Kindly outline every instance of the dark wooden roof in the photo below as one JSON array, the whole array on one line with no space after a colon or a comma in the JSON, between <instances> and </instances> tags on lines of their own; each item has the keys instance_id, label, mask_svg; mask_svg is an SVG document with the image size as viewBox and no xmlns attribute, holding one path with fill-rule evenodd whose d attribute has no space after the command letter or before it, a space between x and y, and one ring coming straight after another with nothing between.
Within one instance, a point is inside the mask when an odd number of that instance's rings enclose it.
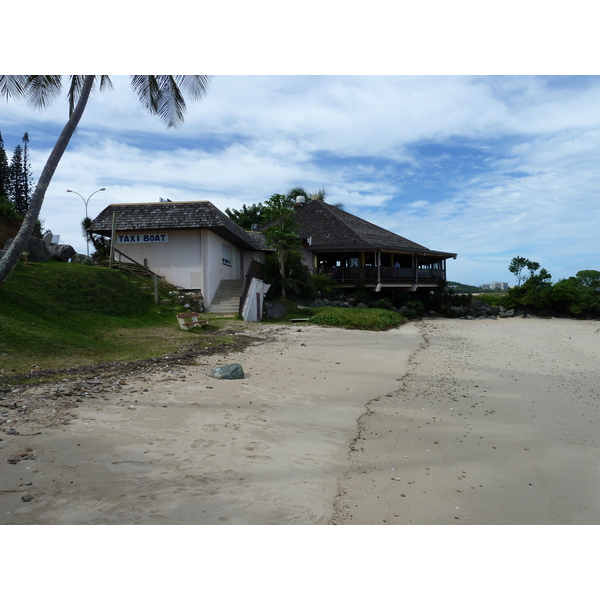
<instances>
[{"instance_id":1,"label":"dark wooden roof","mask_svg":"<svg viewBox=\"0 0 600 600\"><path fill-rule=\"evenodd\" d=\"M112 229L112 215L116 210L116 231L141 231L207 229L242 248L250 250L262 250L266 246L264 236L257 232L246 232L226 215L208 201L198 202L168 202L133 204L113 204L104 209L92 222L91 232L110 237Z\"/></svg>"},{"instance_id":2,"label":"dark wooden roof","mask_svg":"<svg viewBox=\"0 0 600 600\"><path fill-rule=\"evenodd\" d=\"M295 219L300 226L299 233L300 237L309 240L309 249L313 251L382 250L395 252L420 253L446 258L457 257L454 253L434 251L371 223L323 201L314 200L304 205L296 205Z\"/></svg>"}]
</instances>

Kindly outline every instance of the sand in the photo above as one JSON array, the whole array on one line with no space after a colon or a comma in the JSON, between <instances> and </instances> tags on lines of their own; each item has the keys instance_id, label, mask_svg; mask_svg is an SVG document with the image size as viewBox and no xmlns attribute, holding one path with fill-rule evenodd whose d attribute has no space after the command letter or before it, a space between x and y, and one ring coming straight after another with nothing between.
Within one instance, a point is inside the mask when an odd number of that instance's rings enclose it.
<instances>
[{"instance_id":1,"label":"sand","mask_svg":"<svg viewBox=\"0 0 600 600\"><path fill-rule=\"evenodd\" d=\"M17 399L21 408L27 397L0 393L0 524L455 524L595 524L600 522L600 485L598 431L600 322L555 319L517 318L473 321L440 319L414 322L388 332L363 332L304 326L263 326L276 340L255 345L236 355L202 357L197 365L156 370L117 381L97 381L84 387L65 408L56 384L29 391L45 401L35 410L7 408ZM246 375L243 380L223 381L209 377L213 367L240 362ZM18 435L6 434L12 426Z\"/></svg>"},{"instance_id":2,"label":"sand","mask_svg":"<svg viewBox=\"0 0 600 600\"><path fill-rule=\"evenodd\" d=\"M497 320L444 320L424 322L419 326L425 340L422 349L413 355L399 389L368 405L369 412L360 419L356 451L351 453L352 469L341 481L334 523L451 525L455 524L510 525L600 524L600 369L600 322L554 319L520 318Z\"/></svg>"},{"instance_id":3,"label":"sand","mask_svg":"<svg viewBox=\"0 0 600 600\"><path fill-rule=\"evenodd\" d=\"M327 524L332 517L338 479L349 468L348 449L368 401L397 388L410 356L422 340L416 327L412 325L388 332L378 333L295 326L266 327L278 340L249 348L242 354L206 357L197 365L116 382L97 393L89 393L67 408L68 423L56 413L53 421L12 423L21 435L1 435L0 490L16 490L0 493L0 523L29 524ZM220 380L209 377L214 367L232 363L241 363L246 377L242 380ZM36 458L8 464L5 459L19 454ZM50 394L53 390L45 385L38 394ZM27 494L33 498L24 503L22 495ZM44 409L52 415L52 402Z\"/></svg>"}]
</instances>

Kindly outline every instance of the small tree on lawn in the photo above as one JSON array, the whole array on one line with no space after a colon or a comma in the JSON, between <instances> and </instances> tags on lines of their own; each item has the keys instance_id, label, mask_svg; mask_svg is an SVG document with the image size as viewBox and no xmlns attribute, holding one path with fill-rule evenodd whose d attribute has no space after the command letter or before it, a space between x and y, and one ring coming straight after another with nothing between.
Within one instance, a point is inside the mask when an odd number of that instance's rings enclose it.
<instances>
[{"instance_id":1,"label":"small tree on lawn","mask_svg":"<svg viewBox=\"0 0 600 600\"><path fill-rule=\"evenodd\" d=\"M284 195L274 193L264 205L265 215L270 224L263 232L268 245L276 251L281 279L281 298L286 299L286 262L292 253L298 253L301 247L301 243L297 231L299 226L294 219L294 213L293 202Z\"/></svg>"}]
</instances>

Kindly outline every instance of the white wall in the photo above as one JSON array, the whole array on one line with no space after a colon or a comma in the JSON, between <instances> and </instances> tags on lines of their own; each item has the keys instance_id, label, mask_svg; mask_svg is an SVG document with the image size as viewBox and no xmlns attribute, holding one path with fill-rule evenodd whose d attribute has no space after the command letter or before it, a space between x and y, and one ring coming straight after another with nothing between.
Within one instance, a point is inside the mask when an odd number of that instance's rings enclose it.
<instances>
[{"instance_id":1,"label":"white wall","mask_svg":"<svg viewBox=\"0 0 600 600\"><path fill-rule=\"evenodd\" d=\"M117 231L115 248L122 251L140 264L145 264L151 270L164 277L172 284L187 289L201 289L205 302L210 305L222 279L243 279L251 259L258 253L250 251L242 251L239 247L208 230L200 229L196 230L171 230L156 232L144 232L144 234L158 233L167 235L167 241L157 242L119 242L119 236L123 241L125 236L143 239L143 233L132 231ZM230 266L223 263L224 254L223 245L230 247Z\"/></svg>"},{"instance_id":2,"label":"white wall","mask_svg":"<svg viewBox=\"0 0 600 600\"><path fill-rule=\"evenodd\" d=\"M160 234L167 234L169 241L159 242L119 243L119 236L130 235L138 235L140 232L117 232L115 248L123 252L139 263L144 264L150 269L165 278L174 285L191 289L203 287L203 275L201 269L202 260L201 245L201 230L182 230L180 231L161 231ZM118 260L118 254L114 257Z\"/></svg>"}]
</instances>

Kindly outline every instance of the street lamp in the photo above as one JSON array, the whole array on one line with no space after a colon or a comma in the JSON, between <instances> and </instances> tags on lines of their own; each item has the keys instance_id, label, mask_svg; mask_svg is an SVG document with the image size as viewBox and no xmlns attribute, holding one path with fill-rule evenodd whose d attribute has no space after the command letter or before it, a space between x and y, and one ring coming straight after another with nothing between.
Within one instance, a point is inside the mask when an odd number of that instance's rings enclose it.
<instances>
[{"instance_id":1,"label":"street lamp","mask_svg":"<svg viewBox=\"0 0 600 600\"><path fill-rule=\"evenodd\" d=\"M105 188L100 188L102 189L97 190L90 195L87 199L87 200L80 194L72 190L66 190L68 194L69 193L74 193L80 197L84 202L85 206L85 217L87 222L88 216L88 203L92 196L97 193L101 191L105 191ZM89 257L89 239L86 235L87 249L87 254Z\"/></svg>"}]
</instances>

